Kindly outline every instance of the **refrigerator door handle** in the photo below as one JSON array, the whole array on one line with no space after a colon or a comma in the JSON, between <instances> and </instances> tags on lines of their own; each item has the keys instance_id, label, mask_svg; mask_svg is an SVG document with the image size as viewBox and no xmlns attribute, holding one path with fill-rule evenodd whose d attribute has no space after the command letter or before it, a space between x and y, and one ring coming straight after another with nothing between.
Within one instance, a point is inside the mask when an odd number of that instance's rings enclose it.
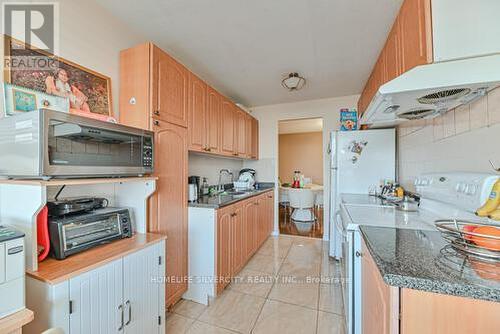
<instances>
[{"instance_id":1,"label":"refrigerator door handle","mask_svg":"<svg viewBox=\"0 0 500 334\"><path fill-rule=\"evenodd\" d=\"M328 146L327 150L327 154L329 154L330 155L332 151L331 148L331 143L329 143Z\"/></svg>"}]
</instances>

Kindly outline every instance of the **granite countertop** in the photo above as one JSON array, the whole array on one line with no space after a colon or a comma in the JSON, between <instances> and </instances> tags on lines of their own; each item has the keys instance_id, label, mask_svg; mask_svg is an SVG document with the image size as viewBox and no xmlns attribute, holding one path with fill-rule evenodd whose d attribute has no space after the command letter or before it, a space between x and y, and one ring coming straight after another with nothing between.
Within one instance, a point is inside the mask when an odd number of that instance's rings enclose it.
<instances>
[{"instance_id":1,"label":"granite countertop","mask_svg":"<svg viewBox=\"0 0 500 334\"><path fill-rule=\"evenodd\" d=\"M230 193L223 193L218 195L212 196L204 196L199 199L195 202L189 202L187 207L211 208L215 209L223 207L237 202L251 197L259 195L270 190L274 189L274 185L269 185L267 186L261 186L257 189L254 189L249 191L245 191L245 193L240 195L234 195Z\"/></svg>"},{"instance_id":2,"label":"granite countertop","mask_svg":"<svg viewBox=\"0 0 500 334\"><path fill-rule=\"evenodd\" d=\"M376 264L384 280L388 285L456 296L500 302L500 263L493 263L480 261L467 258L462 254L453 250L441 236L440 232L368 226L360 226L359 228L370 253Z\"/></svg>"}]
</instances>

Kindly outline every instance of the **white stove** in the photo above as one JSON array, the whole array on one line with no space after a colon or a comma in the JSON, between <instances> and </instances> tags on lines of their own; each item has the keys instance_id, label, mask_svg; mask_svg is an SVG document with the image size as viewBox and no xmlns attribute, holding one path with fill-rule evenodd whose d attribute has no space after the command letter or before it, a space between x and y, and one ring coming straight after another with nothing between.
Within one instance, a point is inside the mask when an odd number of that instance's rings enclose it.
<instances>
[{"instance_id":1,"label":"white stove","mask_svg":"<svg viewBox=\"0 0 500 334\"><path fill-rule=\"evenodd\" d=\"M341 261L345 275L343 282L344 307L346 316L346 323L349 334L361 334L361 323L362 319L361 308L362 301L361 270L361 235L359 231L359 226L364 225L422 230L437 230L433 222L439 219L464 219L474 221L488 221L484 218L479 218L474 215L475 210L485 202L498 176L489 174L469 173L441 173L437 174L425 174L415 179L415 187L422 199L418 212L404 212L399 210L394 206L376 197L361 195L343 194L340 211L337 215L342 226L342 254Z\"/></svg>"}]
</instances>

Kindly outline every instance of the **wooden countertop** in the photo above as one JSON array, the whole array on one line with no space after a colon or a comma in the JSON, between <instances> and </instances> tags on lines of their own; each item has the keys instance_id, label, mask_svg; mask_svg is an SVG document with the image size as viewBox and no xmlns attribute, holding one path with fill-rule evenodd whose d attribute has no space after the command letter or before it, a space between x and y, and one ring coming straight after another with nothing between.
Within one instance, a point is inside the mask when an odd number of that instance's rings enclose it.
<instances>
[{"instance_id":1,"label":"wooden countertop","mask_svg":"<svg viewBox=\"0 0 500 334\"><path fill-rule=\"evenodd\" d=\"M166 236L158 234L150 233L142 234L138 233L130 238L126 238L93 248L78 254L73 255L63 260L57 260L50 257L39 263L37 271L27 271L26 274L30 277L51 284L56 284L88 271L131 253L139 250L166 239Z\"/></svg>"},{"instance_id":2,"label":"wooden countertop","mask_svg":"<svg viewBox=\"0 0 500 334\"><path fill-rule=\"evenodd\" d=\"M25 325L30 322L34 319L34 312L28 309L24 309L1 319L0 320L0 333L14 333Z\"/></svg>"}]
</instances>

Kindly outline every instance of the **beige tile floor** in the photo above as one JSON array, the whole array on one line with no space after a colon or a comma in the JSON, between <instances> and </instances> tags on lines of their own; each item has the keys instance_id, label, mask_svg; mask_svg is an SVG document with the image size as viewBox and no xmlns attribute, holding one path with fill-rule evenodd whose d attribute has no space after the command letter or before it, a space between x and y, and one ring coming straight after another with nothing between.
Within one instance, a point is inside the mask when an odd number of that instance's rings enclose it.
<instances>
[{"instance_id":1,"label":"beige tile floor","mask_svg":"<svg viewBox=\"0 0 500 334\"><path fill-rule=\"evenodd\" d=\"M344 328L342 294L339 281L341 272L338 264L328 258L328 244L318 239L291 236L269 237L227 289L208 307L191 301L181 300L167 316L167 334L196 333L221 334L239 333L272 334L276 333L319 334L344 334Z\"/></svg>"}]
</instances>

